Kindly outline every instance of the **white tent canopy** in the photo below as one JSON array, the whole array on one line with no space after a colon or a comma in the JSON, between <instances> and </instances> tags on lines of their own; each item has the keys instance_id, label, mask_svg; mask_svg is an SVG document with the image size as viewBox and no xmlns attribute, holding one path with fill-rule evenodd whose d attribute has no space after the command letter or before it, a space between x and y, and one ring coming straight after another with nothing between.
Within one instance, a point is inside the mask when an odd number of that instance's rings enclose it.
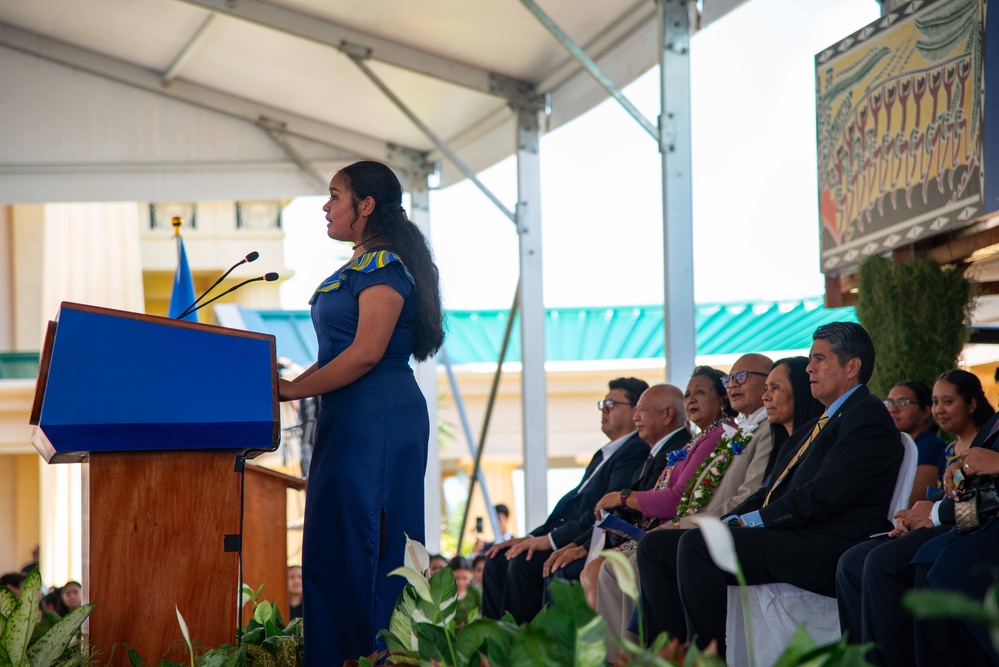
<instances>
[{"instance_id":1,"label":"white tent canopy","mask_svg":"<svg viewBox=\"0 0 999 667\"><path fill-rule=\"evenodd\" d=\"M555 129L596 105L608 95L525 7L514 0L459 0L336 2L321 0L86 0L13 0L0 4L0 201L15 203L103 200L177 200L285 198L324 191L263 128L264 124L323 175L360 156L410 168L414 158L439 163L442 187L462 179L462 175L355 65L345 51L367 54L369 68L476 172L516 152L515 118L506 98L526 93L547 96L548 110L542 131ZM659 62L657 8L650 0L548 0L542 9L622 87ZM712 21L744 0L705 0L700 24Z\"/></svg>"}]
</instances>

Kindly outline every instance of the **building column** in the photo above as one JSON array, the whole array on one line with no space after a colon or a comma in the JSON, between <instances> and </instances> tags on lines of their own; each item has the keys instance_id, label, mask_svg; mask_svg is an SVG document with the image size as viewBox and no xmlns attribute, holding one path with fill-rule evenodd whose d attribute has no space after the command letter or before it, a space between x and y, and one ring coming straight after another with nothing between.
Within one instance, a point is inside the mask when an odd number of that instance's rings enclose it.
<instances>
[{"instance_id":1,"label":"building column","mask_svg":"<svg viewBox=\"0 0 999 667\"><path fill-rule=\"evenodd\" d=\"M34 295L23 291L16 295L23 301L17 304L18 311L28 317L35 316L35 321L18 322L17 330L23 334L34 331L35 349L41 349L46 322L56 316L61 302L70 301L138 312L144 312L143 286L140 255L138 206L134 203L89 203L85 204L49 204L24 208L24 217L18 216L20 207L14 208L15 249L21 239L29 256L40 257L40 263L21 262L14 267L18 284L41 286ZM82 580L85 570L84 498L87 492L85 475L81 464L47 465L39 459L40 491L40 538L42 577L50 585L59 585L70 579ZM108 359L108 365L120 365L123 382L132 371L126 359ZM34 299L34 304L26 303L22 299ZM37 225L35 230L27 230L28 225Z\"/></svg>"}]
</instances>

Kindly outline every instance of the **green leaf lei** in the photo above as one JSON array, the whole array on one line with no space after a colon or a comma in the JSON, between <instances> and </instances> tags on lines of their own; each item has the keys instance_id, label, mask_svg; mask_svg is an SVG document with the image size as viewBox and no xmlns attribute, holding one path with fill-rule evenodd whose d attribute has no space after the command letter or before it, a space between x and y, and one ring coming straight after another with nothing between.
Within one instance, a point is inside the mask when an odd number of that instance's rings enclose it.
<instances>
[{"instance_id":1,"label":"green leaf lei","mask_svg":"<svg viewBox=\"0 0 999 667\"><path fill-rule=\"evenodd\" d=\"M754 431L742 427L730 432L728 427L716 447L698 467L688 483L683 495L679 501L673 523L677 525L683 517L694 515L708 503L734 458L741 453L753 437Z\"/></svg>"}]
</instances>

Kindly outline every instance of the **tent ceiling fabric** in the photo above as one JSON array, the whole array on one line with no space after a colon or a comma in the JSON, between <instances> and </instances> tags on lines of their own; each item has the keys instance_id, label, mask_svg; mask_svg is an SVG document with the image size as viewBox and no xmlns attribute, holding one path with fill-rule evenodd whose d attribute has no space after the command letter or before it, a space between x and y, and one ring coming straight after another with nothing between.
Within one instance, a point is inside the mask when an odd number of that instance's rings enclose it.
<instances>
[{"instance_id":1,"label":"tent ceiling fabric","mask_svg":"<svg viewBox=\"0 0 999 667\"><path fill-rule=\"evenodd\" d=\"M400 158L392 152L393 145L441 159L431 142L371 83L340 48L346 40L371 53L367 65L474 170L480 170L514 153L513 115L505 98L491 93L498 84L523 82L552 97L548 131L569 121L608 97L521 3L513 0L427 0L418 3L383 0L332 3L327 0L91 0L8 0L0 5L0 58L8 61L0 86L0 107L16 128L0 129L0 145L20 146L18 154L0 156L0 175L24 178L43 172L75 173L82 162L91 172L113 173L123 165L141 166L147 179L154 177L162 151L129 143L117 152L107 144L126 141L116 137L114 124L125 119L134 132L179 147L201 141L193 150L177 149L175 172L187 154L190 166L238 160L293 163L254 122L261 114L287 124L287 131L305 145L317 144L303 151L325 166L363 155L405 166L410 155ZM545 0L540 6L623 87L658 61L657 9L651 0ZM159 93L224 115L228 133L234 115L249 148L239 151L214 150L202 111L179 113L168 133L149 109L163 103L142 99ZM71 123L42 106L59 97L60 76L37 76L54 66L73 76L77 70L146 90L138 96L101 85L88 85L96 99L65 99L68 110L80 105L93 115L89 122ZM313 193L316 185L301 175L283 179L284 196ZM704 0L703 18L717 18L746 0ZM442 159L442 186L461 180L463 175ZM234 197L220 176L214 198ZM93 117L114 119L110 128L95 127ZM13 202L11 188L0 187L0 200ZM159 80L173 69L169 87Z\"/></svg>"}]
</instances>

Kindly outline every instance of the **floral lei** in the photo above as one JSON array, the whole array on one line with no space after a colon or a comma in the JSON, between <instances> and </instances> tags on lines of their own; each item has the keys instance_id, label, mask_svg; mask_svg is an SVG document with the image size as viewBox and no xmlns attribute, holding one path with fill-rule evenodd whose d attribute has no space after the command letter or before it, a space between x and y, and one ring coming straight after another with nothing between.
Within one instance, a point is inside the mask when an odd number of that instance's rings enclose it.
<instances>
[{"instance_id":1,"label":"floral lei","mask_svg":"<svg viewBox=\"0 0 999 667\"><path fill-rule=\"evenodd\" d=\"M735 457L741 454L752 438L758 424L734 428L727 424L723 424L724 433L714 451L704 459L692 476L678 504L674 522L678 524L681 518L694 515L709 502L712 495Z\"/></svg>"}]
</instances>

